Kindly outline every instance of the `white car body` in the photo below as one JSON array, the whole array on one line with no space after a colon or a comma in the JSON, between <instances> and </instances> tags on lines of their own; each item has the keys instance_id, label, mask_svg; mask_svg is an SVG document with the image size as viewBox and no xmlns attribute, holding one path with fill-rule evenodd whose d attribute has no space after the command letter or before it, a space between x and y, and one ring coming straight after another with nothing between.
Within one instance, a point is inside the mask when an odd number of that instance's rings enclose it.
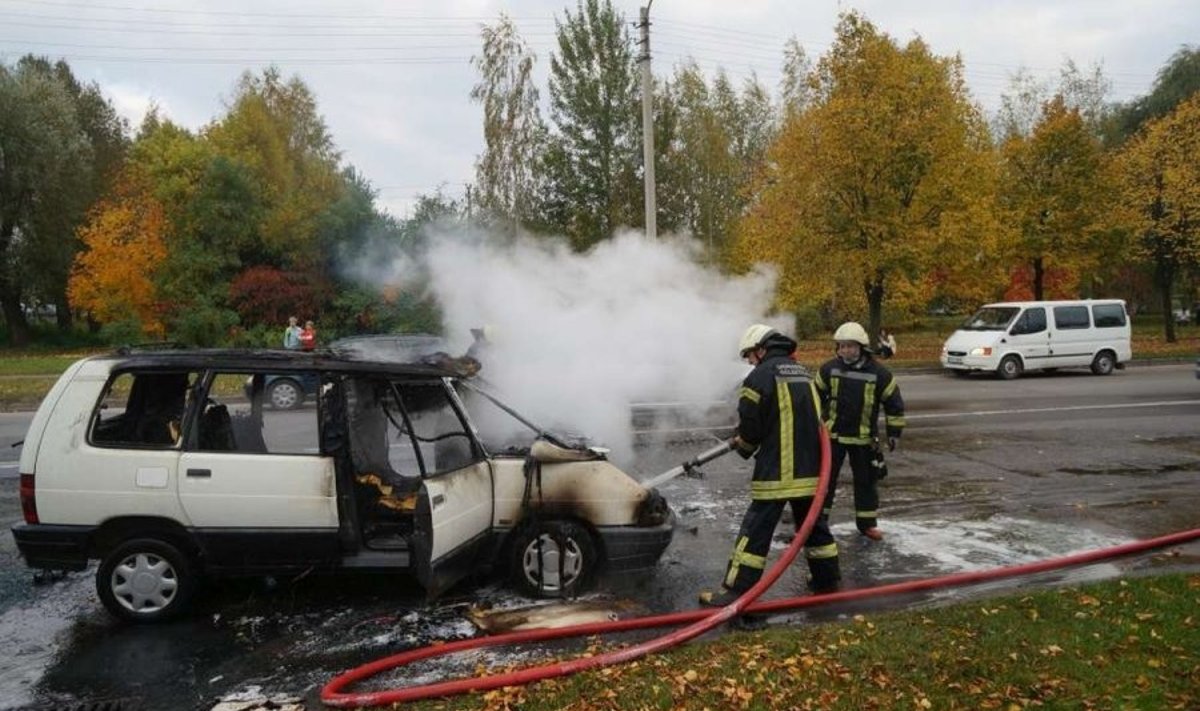
<instances>
[{"instance_id":1,"label":"white car body","mask_svg":"<svg viewBox=\"0 0 1200 711\"><path fill-rule=\"evenodd\" d=\"M1115 368L1121 368L1132 358L1130 322L1122 300L1062 300L1054 301L1000 302L983 306L945 341L939 360L943 368L961 373L976 371L995 372L1005 378L1014 378L1027 371L1075 367L1088 367L1098 374L1108 374Z\"/></svg>"},{"instance_id":2,"label":"white car body","mask_svg":"<svg viewBox=\"0 0 1200 711\"><path fill-rule=\"evenodd\" d=\"M316 569L394 570L412 575L434 596L477 570L508 566L519 588L535 596L569 595L601 568L616 572L652 567L671 540L674 516L661 497L607 461L601 451L555 445L529 434L525 446L501 453L489 453L456 390L457 377L427 365L386 363L330 352L159 351L99 356L72 364L47 394L31 423L20 459L20 491L25 520L12 533L29 567L82 570L90 559L101 560L96 588L112 613L133 621L153 621L178 615L201 576L280 574ZM319 377L322 386L310 406L285 410L265 406L269 377Z\"/></svg>"}]
</instances>

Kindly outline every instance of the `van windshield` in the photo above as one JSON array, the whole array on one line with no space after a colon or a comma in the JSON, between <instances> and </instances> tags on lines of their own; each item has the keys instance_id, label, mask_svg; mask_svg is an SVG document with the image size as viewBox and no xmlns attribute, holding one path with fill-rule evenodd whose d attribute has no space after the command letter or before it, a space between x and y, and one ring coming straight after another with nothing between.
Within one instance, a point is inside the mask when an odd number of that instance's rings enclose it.
<instances>
[{"instance_id":1,"label":"van windshield","mask_svg":"<svg viewBox=\"0 0 1200 711\"><path fill-rule=\"evenodd\" d=\"M969 318L960 326L960 330L979 331L1004 331L1019 311L1018 307L984 307Z\"/></svg>"}]
</instances>

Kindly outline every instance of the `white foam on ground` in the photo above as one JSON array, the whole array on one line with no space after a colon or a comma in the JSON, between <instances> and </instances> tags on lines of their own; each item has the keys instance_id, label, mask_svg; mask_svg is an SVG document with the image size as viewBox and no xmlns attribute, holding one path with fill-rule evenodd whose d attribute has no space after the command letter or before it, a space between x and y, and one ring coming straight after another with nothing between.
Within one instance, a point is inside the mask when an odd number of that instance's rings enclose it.
<instances>
[{"instance_id":1,"label":"white foam on ground","mask_svg":"<svg viewBox=\"0 0 1200 711\"><path fill-rule=\"evenodd\" d=\"M1131 539L1068 524L1013 518L1006 515L979 520L908 520L890 519L880 523L886 537L882 542L873 544L896 556L924 558L935 570L946 573L970 572L1034 562L1124 544ZM839 540L860 536L852 523L834 525L833 530ZM903 570L896 570L889 577L906 577Z\"/></svg>"},{"instance_id":2,"label":"white foam on ground","mask_svg":"<svg viewBox=\"0 0 1200 711\"><path fill-rule=\"evenodd\" d=\"M12 709L33 703L36 699L33 693L34 688L62 650L61 638L79 619L97 606L98 602L94 596L93 571L68 574L64 579L38 589L38 596L33 602L12 607L0 614L0 639L4 640L4 653L0 659L0 709Z\"/></svg>"}]
</instances>

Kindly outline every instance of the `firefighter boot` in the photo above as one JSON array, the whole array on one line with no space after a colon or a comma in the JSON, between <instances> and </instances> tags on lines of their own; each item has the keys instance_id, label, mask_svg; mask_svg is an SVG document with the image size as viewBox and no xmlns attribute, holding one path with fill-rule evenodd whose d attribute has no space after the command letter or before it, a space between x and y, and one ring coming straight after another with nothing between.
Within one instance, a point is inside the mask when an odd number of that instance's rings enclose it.
<instances>
[{"instance_id":1,"label":"firefighter boot","mask_svg":"<svg viewBox=\"0 0 1200 711\"><path fill-rule=\"evenodd\" d=\"M828 558L812 558L808 559L810 575L808 586L814 594L823 594L835 592L840 588L840 569L837 556Z\"/></svg>"},{"instance_id":2,"label":"firefighter boot","mask_svg":"<svg viewBox=\"0 0 1200 711\"><path fill-rule=\"evenodd\" d=\"M725 607L733 602L741 596L742 592L726 589L722 589L722 591L716 593L709 591L704 591L699 594L699 602L701 606L717 608Z\"/></svg>"}]
</instances>

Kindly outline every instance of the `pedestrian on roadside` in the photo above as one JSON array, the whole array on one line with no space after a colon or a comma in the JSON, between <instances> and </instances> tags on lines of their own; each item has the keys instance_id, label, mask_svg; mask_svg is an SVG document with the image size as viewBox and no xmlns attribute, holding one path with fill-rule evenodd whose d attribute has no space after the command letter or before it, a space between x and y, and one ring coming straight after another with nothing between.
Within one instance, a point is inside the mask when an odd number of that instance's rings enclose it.
<instances>
[{"instance_id":1,"label":"pedestrian on roadside","mask_svg":"<svg viewBox=\"0 0 1200 711\"><path fill-rule=\"evenodd\" d=\"M888 369L873 358L866 330L857 322L848 322L841 325L834 334L836 356L822 365L815 379L832 442L832 477L824 507L826 517L831 513L839 471L844 460L849 459L852 474L856 526L861 534L873 540L881 540L884 536L878 526L879 497L877 483L887 472L878 438L878 421L881 404L885 414L888 451L893 451L905 425L904 404L896 380Z\"/></svg>"},{"instance_id":2,"label":"pedestrian on roadside","mask_svg":"<svg viewBox=\"0 0 1200 711\"><path fill-rule=\"evenodd\" d=\"M315 349L316 341L316 333L313 320L307 320L301 332L299 337L301 349L305 351L311 351Z\"/></svg>"},{"instance_id":3,"label":"pedestrian on roadside","mask_svg":"<svg viewBox=\"0 0 1200 711\"><path fill-rule=\"evenodd\" d=\"M733 444L741 457L756 459L750 486L750 503L741 524L719 593L701 592L700 604L712 607L725 607L750 589L762 577L774 532L785 506L789 503L798 529L812 505L819 481L821 419L814 382L806 368L789 357L797 345L795 341L765 324L751 325L740 340L740 355L754 367L739 389L738 422ZM838 588L840 575L837 546L822 514L804 543L810 574L809 587L815 592L829 592Z\"/></svg>"},{"instance_id":4,"label":"pedestrian on roadside","mask_svg":"<svg viewBox=\"0 0 1200 711\"><path fill-rule=\"evenodd\" d=\"M886 327L880 327L878 351L881 358L885 359L889 359L895 355L897 351L896 341L893 334Z\"/></svg>"},{"instance_id":5,"label":"pedestrian on roadside","mask_svg":"<svg viewBox=\"0 0 1200 711\"><path fill-rule=\"evenodd\" d=\"M285 329L283 340L283 345L285 349L292 350L300 349L301 345L300 338L302 330L298 324L298 320L296 316L291 316L288 320L288 325Z\"/></svg>"}]
</instances>

